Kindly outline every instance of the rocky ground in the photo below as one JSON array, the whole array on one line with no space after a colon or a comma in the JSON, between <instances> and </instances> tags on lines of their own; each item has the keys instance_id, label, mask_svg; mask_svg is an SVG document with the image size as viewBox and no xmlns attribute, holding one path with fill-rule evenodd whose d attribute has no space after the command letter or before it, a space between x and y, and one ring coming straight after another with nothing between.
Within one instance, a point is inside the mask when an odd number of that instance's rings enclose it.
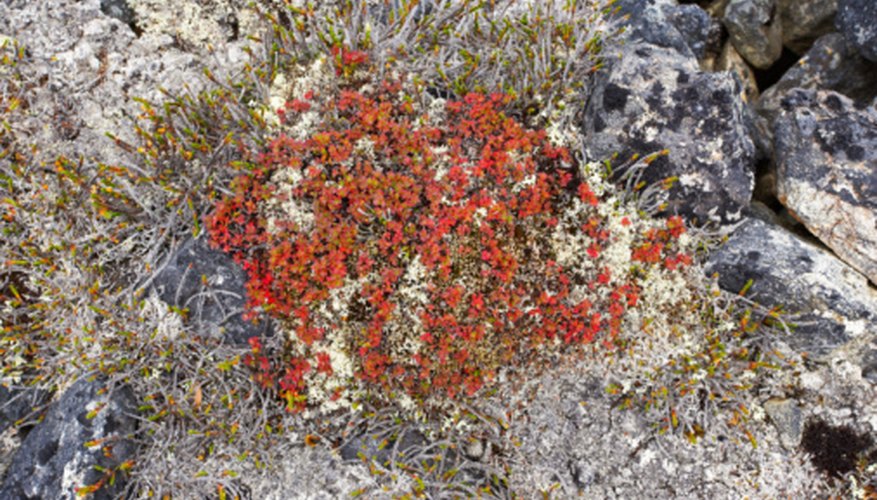
<instances>
[{"instance_id":1,"label":"rocky ground","mask_svg":"<svg viewBox=\"0 0 877 500\"><path fill-rule=\"evenodd\" d=\"M478 407L485 421L475 425L449 461L471 477L502 471L507 483L491 492L497 496L569 498L818 498L835 494L863 498L877 496L877 69L877 4L867 0L720 0L678 3L674 0L621 0L613 21L627 26L625 36L607 41L605 66L596 74L578 127L590 161L667 151L644 173L647 182L677 175L667 209L729 238L704 259L704 280L718 272L718 287L770 308L781 304L795 327L779 342L788 356L802 361L752 391L746 412L751 440L717 431L692 444L680 433L661 434L638 412L618 409L618 399L604 389L611 373L605 365L566 362ZM22 165L54 177L65 168L61 155L96 176L114 164L144 169L133 122L146 111L136 97L158 104L241 76L265 54L266 21L237 1L67 0L22 1L0 1L0 41L7 55L22 51L15 72L1 73L2 203L8 208L39 191L14 191L8 177ZM98 490L96 497L140 496L149 488L183 498L222 498L217 482L228 492L248 498L338 498L361 492L376 498L412 490L411 478L397 469L382 476L356 457L359 446L375 448L374 439L351 430L338 440L303 425L275 439L269 468L238 457L233 438L205 461L194 448L172 446L187 431L149 418L149 384L123 381L115 373L27 385L9 347L0 392L0 430L4 430L2 498L74 498L78 487L101 482L106 470L118 470L119 481ZM21 240L51 256L58 239L81 230L75 242L88 251L90 231L104 231L130 243L131 255L100 263L118 268L125 286L100 300L122 304L126 291L139 290L140 316L160 335L179 336L180 320L167 315L168 306L192 308L186 328L239 349L251 335L271 336L271 323L256 325L242 320L245 274L230 258L181 232L166 231L161 242L125 236L142 219L141 235L166 199L142 187L148 214L132 214L133 225L118 230L97 224L86 231L56 214L39 213L30 220L46 232ZM61 325L68 328L111 328L111 320L87 308L91 283L85 270L65 269L64 288L79 306ZM4 246L4 342L10 344L27 317L14 314L17 290L19 247ZM204 377L205 356L173 382L191 407L206 405L207 386L233 388L232 381ZM269 82L246 96L252 113L263 113L273 103ZM67 358L72 376L98 368L77 358L84 348ZM218 147L209 159L235 160L234 151ZM466 488L441 492L436 479L435 496L471 495ZM260 408L261 400L243 398L237 406ZM428 438L412 431L412 439L421 450ZM162 267L135 270L139 258ZM204 174L211 186L230 179ZM396 436L390 448L400 450L406 439ZM283 2L263 2L269 12Z\"/></svg>"}]
</instances>

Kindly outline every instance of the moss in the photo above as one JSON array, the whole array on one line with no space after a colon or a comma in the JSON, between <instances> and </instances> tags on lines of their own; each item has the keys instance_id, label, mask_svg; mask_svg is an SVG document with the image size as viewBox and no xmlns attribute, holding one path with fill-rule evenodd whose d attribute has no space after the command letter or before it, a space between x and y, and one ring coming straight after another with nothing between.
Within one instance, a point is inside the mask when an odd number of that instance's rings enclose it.
<instances>
[{"instance_id":1,"label":"moss","mask_svg":"<svg viewBox=\"0 0 877 500\"><path fill-rule=\"evenodd\" d=\"M821 419L817 418L809 420L805 425L801 442L802 449L810 454L812 463L828 475L837 478L841 478L846 474L856 470L860 460L865 459L872 461L877 460L877 449L874 449L874 438L866 433L860 433L848 425L832 425Z\"/></svg>"}]
</instances>

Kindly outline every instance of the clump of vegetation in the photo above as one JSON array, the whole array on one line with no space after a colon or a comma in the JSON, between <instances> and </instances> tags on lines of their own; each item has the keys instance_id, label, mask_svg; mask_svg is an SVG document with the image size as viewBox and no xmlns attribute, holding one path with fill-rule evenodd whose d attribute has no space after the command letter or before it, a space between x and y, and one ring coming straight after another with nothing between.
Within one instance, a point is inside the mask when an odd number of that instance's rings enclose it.
<instances>
[{"instance_id":1,"label":"clump of vegetation","mask_svg":"<svg viewBox=\"0 0 877 500\"><path fill-rule=\"evenodd\" d=\"M22 48L4 46L0 98L0 179L3 191L2 248L9 260L0 278L4 323L3 375L15 383L57 390L75 375L100 371L112 385L130 385L140 399L139 457L117 472L135 474L128 490L146 496L196 496L211 488L221 497L243 494L244 474L268 474L272 459L324 443L341 445L355 428L395 443L403 417L419 416L418 426L448 431L446 423L497 426L468 408L504 389L502 377L530 377L559 354L617 368L608 388L621 406L642 408L660 430L699 439L711 424L745 429L747 393L774 367L769 343L750 334L777 325L776 314L707 288L698 261L704 241L678 218L652 219L663 185L640 186L636 177L655 156L635 160L620 185L609 183L609 164L584 164L574 124L580 117L590 76L601 64L601 40L616 33L602 18L614 2L403 1L290 2L264 12L272 27L261 39L263 49L237 79L222 80L207 72L212 89L198 94L168 95L165 103L142 102L133 143L111 136L134 159L128 167L57 156L41 164L15 124L30 82L13 68L28 57ZM250 315L271 315L284 329L275 338L253 339L249 347L228 346L186 324L184 311L171 311L150 294L150 283L180 239L202 235L204 221L215 245L233 254L249 273ZM412 479L408 494L478 494L504 495L501 467L483 466L482 475L458 475L462 455L451 431L448 438L413 447L385 463L369 463L377 476Z\"/></svg>"},{"instance_id":2,"label":"clump of vegetation","mask_svg":"<svg viewBox=\"0 0 877 500\"><path fill-rule=\"evenodd\" d=\"M275 32L282 46L295 63L309 63L327 55L338 67L338 76L352 77L356 64L348 65L351 54L368 55L374 83L397 78L400 74L411 75L419 96L426 92L444 96L461 98L471 92L508 94L516 98L508 104L508 111L525 125L535 127L555 126L561 129L573 123L584 106L587 96L587 86L594 74L602 65L602 41L617 35L620 29L605 17L614 11L615 0L530 1L524 0L489 2L470 0L403 0L388 2L348 1L319 5L307 2L292 8L275 25ZM358 78L353 83L363 84L368 79ZM333 85L344 85L344 79L339 79Z\"/></svg>"},{"instance_id":3,"label":"clump of vegetation","mask_svg":"<svg viewBox=\"0 0 877 500\"><path fill-rule=\"evenodd\" d=\"M691 256L676 243L685 230L681 219L649 220L627 207L608 201L605 185L590 187L565 147L552 145L543 132L528 130L500 110L513 99L503 94L468 94L462 101L450 101L434 121L407 96L400 84L386 83L372 96L346 90L325 105L326 124L303 141L281 136L272 142L255 171L237 180L234 195L221 202L208 222L214 245L233 253L250 275L248 290L251 306L281 319L292 334L284 361L275 367L259 352L252 362L267 387L277 385L290 410L349 401L372 386L420 408L438 393L453 399L459 392L471 396L494 379L500 366L522 365L547 349L599 341L610 347L623 327L628 310L637 307L644 277L663 272L671 273L691 263ZM292 112L309 111L310 103L298 100L290 103Z\"/></svg>"}]
</instances>

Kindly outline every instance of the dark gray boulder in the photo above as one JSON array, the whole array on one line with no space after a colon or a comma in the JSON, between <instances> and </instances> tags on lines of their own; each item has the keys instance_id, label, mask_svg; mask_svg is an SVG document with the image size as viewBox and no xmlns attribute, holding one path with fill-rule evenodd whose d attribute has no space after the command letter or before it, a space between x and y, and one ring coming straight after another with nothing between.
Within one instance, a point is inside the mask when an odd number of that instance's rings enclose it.
<instances>
[{"instance_id":1,"label":"dark gray boulder","mask_svg":"<svg viewBox=\"0 0 877 500\"><path fill-rule=\"evenodd\" d=\"M778 13L774 0L731 0L725 10L723 23L729 34L730 40L741 56L756 68L765 69L769 67L780 58L782 51L782 20Z\"/></svg>"},{"instance_id":2,"label":"dark gray boulder","mask_svg":"<svg viewBox=\"0 0 877 500\"><path fill-rule=\"evenodd\" d=\"M677 5L676 0L621 0L615 5L618 9L616 19L625 18L626 33L625 38L629 40L643 42L654 46L672 49L682 55L697 58L700 62L717 54L721 47L721 25L699 6L693 5Z\"/></svg>"},{"instance_id":3,"label":"dark gray boulder","mask_svg":"<svg viewBox=\"0 0 877 500\"><path fill-rule=\"evenodd\" d=\"M835 21L838 31L866 58L877 63L877 3L872 0L839 0L837 15Z\"/></svg>"},{"instance_id":4,"label":"dark gray boulder","mask_svg":"<svg viewBox=\"0 0 877 500\"><path fill-rule=\"evenodd\" d=\"M783 112L777 119L775 127L775 159L777 174L777 192L780 202L818 238L848 264L857 269L877 285L877 111L869 107L858 108L853 101L835 92L825 91L795 90L783 101Z\"/></svg>"},{"instance_id":5,"label":"dark gray boulder","mask_svg":"<svg viewBox=\"0 0 877 500\"><path fill-rule=\"evenodd\" d=\"M132 392L126 388L118 389L110 393L104 393L105 382L83 378L75 382L48 411L44 419L31 430L14 456L0 491L0 499L43 499L78 500L77 489L98 483L106 477L96 467L111 471L133 456L135 447L129 438L136 429L136 421L131 417L137 408ZM116 473L113 486L107 485L88 498L99 499L114 499L123 490L126 481L125 473Z\"/></svg>"},{"instance_id":6,"label":"dark gray boulder","mask_svg":"<svg viewBox=\"0 0 877 500\"><path fill-rule=\"evenodd\" d=\"M754 282L745 296L767 307L782 305L786 312L794 315L790 319L794 325L790 336L784 339L792 348L818 358L822 357L851 340L877 332L877 292L869 287L866 279L854 269L826 251L797 237L783 229L756 219L747 219L730 237L725 245L710 255L706 267L708 273L719 273L719 287L730 292L740 292L751 278Z\"/></svg>"},{"instance_id":7,"label":"dark gray boulder","mask_svg":"<svg viewBox=\"0 0 877 500\"><path fill-rule=\"evenodd\" d=\"M809 51L772 86L764 91L754 107L758 113L767 119L767 126L772 133L773 124L780 111L780 103L789 91L796 88L827 90L833 90L857 101L870 102L877 94L877 64L865 59L837 33L831 33L818 39Z\"/></svg>"},{"instance_id":8,"label":"dark gray boulder","mask_svg":"<svg viewBox=\"0 0 877 500\"><path fill-rule=\"evenodd\" d=\"M837 10L837 0L777 0L777 5L782 19L783 35L783 44L791 50L799 54L806 52L817 38L834 30L834 21Z\"/></svg>"},{"instance_id":9,"label":"dark gray boulder","mask_svg":"<svg viewBox=\"0 0 877 500\"><path fill-rule=\"evenodd\" d=\"M749 205L754 182L753 169L755 149L748 133L741 85L730 73L701 73L694 58L681 55L675 50L637 42L624 45L621 62L610 66L595 82L582 126L590 160L600 160L618 153L623 161L635 154L646 155L668 148L670 154L660 158L645 169L644 180L652 183L673 175L680 179L670 191L667 212L678 212L702 222L709 220L723 222L739 220L741 209Z\"/></svg>"},{"instance_id":10,"label":"dark gray boulder","mask_svg":"<svg viewBox=\"0 0 877 500\"><path fill-rule=\"evenodd\" d=\"M156 277L154 285L161 299L169 305L188 310L187 320L193 323L194 328L204 334L221 336L228 343L245 345L250 337L270 335L271 321L261 320L258 324L243 318L246 302L246 290L247 274L229 255L209 247L205 241L189 239L176 250L169 263Z\"/></svg>"},{"instance_id":11,"label":"dark gray boulder","mask_svg":"<svg viewBox=\"0 0 877 500\"><path fill-rule=\"evenodd\" d=\"M30 387L8 386L4 384L0 384L0 433L2 433L17 421L28 416L35 408L40 406L45 403L48 398L48 394L46 391Z\"/></svg>"},{"instance_id":12,"label":"dark gray boulder","mask_svg":"<svg viewBox=\"0 0 877 500\"><path fill-rule=\"evenodd\" d=\"M722 25L700 7L692 4L687 4L668 9L667 18L681 36L692 53L699 61L703 61L710 56L717 56L721 48Z\"/></svg>"}]
</instances>

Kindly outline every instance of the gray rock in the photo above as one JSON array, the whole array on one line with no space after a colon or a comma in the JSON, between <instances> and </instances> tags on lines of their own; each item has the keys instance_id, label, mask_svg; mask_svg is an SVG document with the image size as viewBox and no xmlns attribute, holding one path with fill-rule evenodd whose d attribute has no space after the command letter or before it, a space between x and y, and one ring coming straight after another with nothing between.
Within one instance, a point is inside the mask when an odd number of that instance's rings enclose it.
<instances>
[{"instance_id":1,"label":"gray rock","mask_svg":"<svg viewBox=\"0 0 877 500\"><path fill-rule=\"evenodd\" d=\"M791 50L801 55L808 50L816 39L823 35L834 31L834 20L837 9L837 0L777 0L777 4L783 24L783 44Z\"/></svg>"},{"instance_id":2,"label":"gray rock","mask_svg":"<svg viewBox=\"0 0 877 500\"><path fill-rule=\"evenodd\" d=\"M877 384L877 345L871 345L863 354L860 363L863 377L873 383Z\"/></svg>"},{"instance_id":3,"label":"gray rock","mask_svg":"<svg viewBox=\"0 0 877 500\"><path fill-rule=\"evenodd\" d=\"M45 403L48 397L48 393L43 390L27 387L8 387L4 384L0 384L0 433L3 432L17 421L28 416L37 407Z\"/></svg>"},{"instance_id":4,"label":"gray rock","mask_svg":"<svg viewBox=\"0 0 877 500\"><path fill-rule=\"evenodd\" d=\"M701 61L708 57L711 52L718 52L721 45L721 26L702 9L694 5L679 5L673 0L622 0L616 3L618 17L627 16L625 23L627 30L626 39L633 41L640 41L654 46L672 49L687 57L694 57Z\"/></svg>"},{"instance_id":5,"label":"gray rock","mask_svg":"<svg viewBox=\"0 0 877 500\"><path fill-rule=\"evenodd\" d=\"M716 56L721 48L721 37L722 33L721 24L700 7L696 5L687 4L678 6L669 10L668 19L680 34L692 53L699 61L703 61L712 54Z\"/></svg>"},{"instance_id":6,"label":"gray rock","mask_svg":"<svg viewBox=\"0 0 877 500\"><path fill-rule=\"evenodd\" d=\"M83 378L75 382L49 410L44 420L31 430L14 457L0 491L0 499L78 499L76 488L97 484L105 475L94 468L97 466L111 470L130 458L136 449L128 437L135 431L136 423L131 416L136 408L133 394L127 389L116 390L110 394L99 394L104 386L102 381ZM112 486L107 485L89 498L100 499L116 498L126 481L123 473L118 473ZM100 441L101 445L87 447L86 442ZM88 414L94 410L94 417Z\"/></svg>"},{"instance_id":7,"label":"gray rock","mask_svg":"<svg viewBox=\"0 0 877 500\"><path fill-rule=\"evenodd\" d=\"M838 0L838 11L835 21L838 31L866 58L877 63L877 4L872 0Z\"/></svg>"},{"instance_id":8,"label":"gray rock","mask_svg":"<svg viewBox=\"0 0 877 500\"><path fill-rule=\"evenodd\" d=\"M100 8L102 12L108 16L112 17L131 27L137 31L135 22L136 20L136 16L133 10L128 4L126 0L100 0Z\"/></svg>"},{"instance_id":9,"label":"gray rock","mask_svg":"<svg viewBox=\"0 0 877 500\"><path fill-rule=\"evenodd\" d=\"M748 219L730 237L726 244L711 255L707 263L706 273L719 273L719 284L722 289L735 293L741 291L749 279L754 281L746 296L768 307L781 304L787 313L795 315L790 320L795 324L791 335L785 339L790 346L797 350L820 358L854 338L859 337L877 329L877 292L869 287L866 279L854 269L827 252L780 228L755 219Z\"/></svg>"},{"instance_id":10,"label":"gray rock","mask_svg":"<svg viewBox=\"0 0 877 500\"><path fill-rule=\"evenodd\" d=\"M765 402L763 407L779 434L781 444L788 450L794 450L800 443L802 431L802 415L801 408L795 400L787 399L772 399Z\"/></svg>"},{"instance_id":11,"label":"gray rock","mask_svg":"<svg viewBox=\"0 0 877 500\"><path fill-rule=\"evenodd\" d=\"M177 250L166 267L157 275L154 284L160 298L167 304L188 310L187 319L194 322L195 328L205 333L213 334L217 332L229 343L245 345L251 336L263 337L271 334L271 322L263 320L257 323L243 319L246 302L246 290L247 274L229 255L209 247L205 241L189 239Z\"/></svg>"},{"instance_id":12,"label":"gray rock","mask_svg":"<svg viewBox=\"0 0 877 500\"><path fill-rule=\"evenodd\" d=\"M731 221L739 219L741 209L749 204L754 181L753 168L755 149L747 131L744 103L740 97L742 90L735 78L728 73L701 73L693 57L684 57L674 50L641 43L630 43L625 46L621 60L598 77L584 118L583 129L589 158L596 160L607 158L618 152L623 161L635 154L646 155L669 148L669 155L658 159L645 169L644 181L655 182L670 176L679 176L679 182L670 190L668 212L676 211L699 220Z\"/></svg>"},{"instance_id":13,"label":"gray rock","mask_svg":"<svg viewBox=\"0 0 877 500\"><path fill-rule=\"evenodd\" d=\"M782 18L777 14L774 0L731 0L726 9L723 22L729 34L731 42L743 58L755 67L761 69L765 69L769 67L780 58L782 51Z\"/></svg>"},{"instance_id":14,"label":"gray rock","mask_svg":"<svg viewBox=\"0 0 877 500\"><path fill-rule=\"evenodd\" d=\"M795 90L783 102L783 112L777 120L775 128L775 153L778 198L810 231L846 262L866 275L873 283L877 284L877 112L872 108L858 109L850 99L831 91Z\"/></svg>"},{"instance_id":15,"label":"gray rock","mask_svg":"<svg viewBox=\"0 0 877 500\"><path fill-rule=\"evenodd\" d=\"M843 38L840 34L832 33L819 38L809 51L772 86L764 91L756 104L756 111L768 120L768 126L772 134L773 124L780 110L780 104L784 96L791 90L795 88L834 90L855 100L867 102L877 96L877 65L861 57Z\"/></svg>"},{"instance_id":16,"label":"gray rock","mask_svg":"<svg viewBox=\"0 0 877 500\"><path fill-rule=\"evenodd\" d=\"M422 449L427 443L426 437L420 432L416 430L409 430L402 433L401 438L393 440L389 439L385 440L381 437L376 437L366 433L355 436L349 439L340 447L339 453L344 461L360 461L364 458L383 464L394 459L398 460L398 455L411 455L413 450Z\"/></svg>"},{"instance_id":17,"label":"gray rock","mask_svg":"<svg viewBox=\"0 0 877 500\"><path fill-rule=\"evenodd\" d=\"M752 69L740 55L731 43L726 43L723 48L714 68L717 71L728 71L737 77L744 90L743 95L747 103L755 103L759 96L759 91L754 72Z\"/></svg>"}]
</instances>

